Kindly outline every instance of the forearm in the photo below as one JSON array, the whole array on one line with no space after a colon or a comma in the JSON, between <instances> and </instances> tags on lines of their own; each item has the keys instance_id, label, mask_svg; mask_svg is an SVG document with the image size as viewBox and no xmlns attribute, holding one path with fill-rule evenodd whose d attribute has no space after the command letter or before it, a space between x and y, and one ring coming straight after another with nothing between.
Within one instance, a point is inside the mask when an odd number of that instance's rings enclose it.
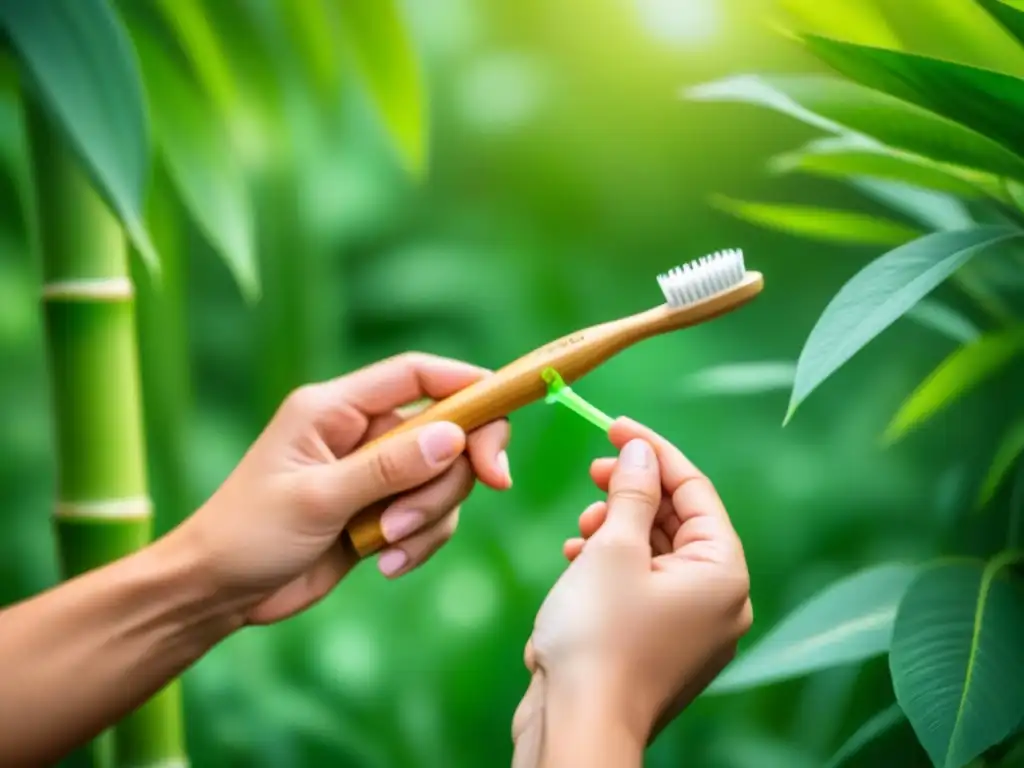
<instances>
[{"instance_id":1,"label":"forearm","mask_svg":"<svg viewBox=\"0 0 1024 768\"><path fill-rule=\"evenodd\" d=\"M546 681L537 688L537 698L530 717L516 739L513 768L571 768L582 765L600 765L609 768L642 768L645 741L624 701L607 688L599 686L591 687L564 686Z\"/></svg>"},{"instance_id":2,"label":"forearm","mask_svg":"<svg viewBox=\"0 0 1024 768\"><path fill-rule=\"evenodd\" d=\"M0 764L22 765L51 764L137 707L179 674L237 626L232 613L209 589L190 549L170 537L113 564L81 576L0 613Z\"/></svg>"}]
</instances>

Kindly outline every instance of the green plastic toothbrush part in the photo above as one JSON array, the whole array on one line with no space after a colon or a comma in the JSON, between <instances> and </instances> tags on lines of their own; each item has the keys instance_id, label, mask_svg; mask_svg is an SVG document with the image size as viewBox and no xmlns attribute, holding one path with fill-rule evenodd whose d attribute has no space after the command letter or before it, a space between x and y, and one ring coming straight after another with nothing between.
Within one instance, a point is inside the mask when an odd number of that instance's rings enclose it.
<instances>
[{"instance_id":1,"label":"green plastic toothbrush part","mask_svg":"<svg viewBox=\"0 0 1024 768\"><path fill-rule=\"evenodd\" d=\"M577 394L566 384L557 371L549 367L542 371L542 377L548 385L548 393L544 401L549 404L560 403L601 429L607 432L614 420L609 416L585 400Z\"/></svg>"}]
</instances>

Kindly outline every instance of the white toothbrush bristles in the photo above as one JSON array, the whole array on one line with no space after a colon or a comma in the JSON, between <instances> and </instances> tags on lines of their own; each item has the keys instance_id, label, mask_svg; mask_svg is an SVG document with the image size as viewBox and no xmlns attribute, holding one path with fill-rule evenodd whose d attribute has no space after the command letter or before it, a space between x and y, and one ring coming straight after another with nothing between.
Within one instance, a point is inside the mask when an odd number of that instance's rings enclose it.
<instances>
[{"instance_id":1,"label":"white toothbrush bristles","mask_svg":"<svg viewBox=\"0 0 1024 768\"><path fill-rule=\"evenodd\" d=\"M742 249L725 249L672 269L656 278L670 308L679 308L705 299L731 287L742 281L745 274L743 254Z\"/></svg>"}]
</instances>

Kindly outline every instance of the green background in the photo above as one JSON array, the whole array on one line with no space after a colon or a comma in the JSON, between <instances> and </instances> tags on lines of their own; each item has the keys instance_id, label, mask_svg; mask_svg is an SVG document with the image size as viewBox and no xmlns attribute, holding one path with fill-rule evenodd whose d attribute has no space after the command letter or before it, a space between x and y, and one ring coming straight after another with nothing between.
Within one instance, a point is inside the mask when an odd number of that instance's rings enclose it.
<instances>
[{"instance_id":1,"label":"green background","mask_svg":"<svg viewBox=\"0 0 1024 768\"><path fill-rule=\"evenodd\" d=\"M598 0L542 2L437 0L407 4L429 77L431 169L421 184L398 170L368 106L354 96L332 129L311 135L293 186L273 187L262 202L261 240L274 240L284 257L263 266L264 300L246 306L223 265L193 230L181 232L189 255L184 326L192 370L191 405L183 422L189 486L170 488L154 466L157 502L183 491L193 509L225 478L291 386L339 374L404 350L423 350L495 367L576 328L647 308L660 301L655 274L719 248L743 247L748 267L765 273L765 291L752 305L708 325L648 341L618 356L574 387L607 413L630 415L672 439L714 480L744 541L751 572L755 639L797 603L841 575L884 559L918 559L938 552L945 519L970 492L964 483L989 459L978 438L1001 417L991 392L979 391L897 447L884 450L878 437L904 396L952 349L952 342L903 319L816 392L783 429L789 387L756 368L754 376L723 375L742 394L695 389L693 375L724 364L793 364L817 316L840 285L882 250L822 245L756 229L712 210L706 199L716 192L763 200L800 200L872 210L837 184L767 175L763 160L814 134L779 116L741 105L692 104L679 97L685 86L741 72L818 71L822 68L768 28L757 2ZM194 766L485 766L509 764L511 716L528 682L521 651L543 596L565 565L560 550L583 508L598 497L586 469L611 448L598 430L564 410L538 403L512 416L512 491L500 494L479 487L465 504L457 537L424 568L392 584L367 563L312 611L278 626L246 630L223 643L184 676L189 746ZM51 523L55 469L35 265L10 190L3 190L0 247L0 605L57 583ZM820 765L855 727L889 699L884 659L746 693L698 700L652 747L648 765L770 768ZM175 522L164 510L158 524L164 530Z\"/></svg>"}]
</instances>

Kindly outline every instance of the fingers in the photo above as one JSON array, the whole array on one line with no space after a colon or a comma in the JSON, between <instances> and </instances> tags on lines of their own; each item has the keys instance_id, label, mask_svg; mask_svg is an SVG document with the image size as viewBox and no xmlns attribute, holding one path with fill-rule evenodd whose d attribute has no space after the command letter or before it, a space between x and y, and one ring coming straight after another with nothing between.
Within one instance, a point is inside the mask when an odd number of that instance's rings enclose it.
<instances>
[{"instance_id":1,"label":"fingers","mask_svg":"<svg viewBox=\"0 0 1024 768\"><path fill-rule=\"evenodd\" d=\"M593 536L605 521L607 513L607 503L599 500L587 507L580 516L579 521L580 536L567 540L563 546L563 555L571 562L581 554L587 540ZM654 554L660 556L673 551L673 537L680 525L674 513L671 500L663 498L655 518L655 524L651 532L650 543Z\"/></svg>"},{"instance_id":2,"label":"fingers","mask_svg":"<svg viewBox=\"0 0 1024 768\"><path fill-rule=\"evenodd\" d=\"M380 553L378 560L378 568L386 577L395 578L405 574L424 563L453 537L458 524L460 509L456 506L436 522L414 534L397 545L389 548Z\"/></svg>"},{"instance_id":3,"label":"fingers","mask_svg":"<svg viewBox=\"0 0 1024 768\"><path fill-rule=\"evenodd\" d=\"M563 546L563 554L569 562L573 561L582 553L585 542L585 539L580 537L576 537L566 541Z\"/></svg>"},{"instance_id":4,"label":"fingers","mask_svg":"<svg viewBox=\"0 0 1024 768\"><path fill-rule=\"evenodd\" d=\"M579 529L583 538L590 538L600 527L604 522L607 516L607 503L603 501L598 501L587 507L580 516L579 521Z\"/></svg>"},{"instance_id":5,"label":"fingers","mask_svg":"<svg viewBox=\"0 0 1024 768\"><path fill-rule=\"evenodd\" d=\"M690 480L704 477L699 469L691 462L672 444L652 430L630 419L623 417L614 422L608 433L610 440L615 447L621 450L624 445L631 440L642 439L648 442L656 452L661 469L662 481L665 489L670 495L681 485Z\"/></svg>"},{"instance_id":6,"label":"fingers","mask_svg":"<svg viewBox=\"0 0 1024 768\"><path fill-rule=\"evenodd\" d=\"M663 486L670 495L679 527L672 534L672 548L678 552L695 545L700 545L701 554L718 559L742 556L742 548L724 505L710 480L672 444L648 428L626 418L619 418L609 430L609 438L616 446L638 438L649 441L657 454L660 466ZM591 473L597 483L602 479L605 465L595 462Z\"/></svg>"},{"instance_id":7,"label":"fingers","mask_svg":"<svg viewBox=\"0 0 1024 768\"><path fill-rule=\"evenodd\" d=\"M496 490L506 490L511 487L512 483L506 450L510 437L510 425L508 419L501 419L476 429L467 436L467 446L466 450L474 472L483 483ZM396 412L373 419L365 433L364 440L371 441L399 425L403 420Z\"/></svg>"},{"instance_id":8,"label":"fingers","mask_svg":"<svg viewBox=\"0 0 1024 768\"><path fill-rule=\"evenodd\" d=\"M465 448L466 439L462 429L448 422L436 422L401 433L340 460L316 469L318 474L305 483L308 494L314 503L332 508L344 524L360 510L374 503L427 483L442 474L452 466Z\"/></svg>"},{"instance_id":9,"label":"fingers","mask_svg":"<svg viewBox=\"0 0 1024 768\"><path fill-rule=\"evenodd\" d=\"M482 482L496 490L504 490L511 487L512 483L506 450L510 437L510 424L506 418L485 425L474 431L468 436L467 451L473 470Z\"/></svg>"},{"instance_id":10,"label":"fingers","mask_svg":"<svg viewBox=\"0 0 1024 768\"><path fill-rule=\"evenodd\" d=\"M665 496L662 500L655 521L656 527L652 535L652 544L660 543L664 540L671 542L674 538L680 526L680 521L673 504L671 497ZM615 457L596 459L591 466L591 476L599 490L607 492L611 475L617 461ZM589 537L596 529L596 527L588 532L580 529L584 536ZM660 530L665 536L655 536ZM656 546L656 552L664 553Z\"/></svg>"},{"instance_id":11,"label":"fingers","mask_svg":"<svg viewBox=\"0 0 1024 768\"><path fill-rule=\"evenodd\" d=\"M641 439L628 441L623 448L610 480L605 522L590 540L591 544L632 545L650 550L649 542L652 528L662 497L658 460L650 444Z\"/></svg>"},{"instance_id":12,"label":"fingers","mask_svg":"<svg viewBox=\"0 0 1024 768\"><path fill-rule=\"evenodd\" d=\"M463 362L422 353L404 353L317 386L321 386L339 402L350 404L369 416L383 415L423 397L438 399L447 397L490 374L488 370Z\"/></svg>"},{"instance_id":13,"label":"fingers","mask_svg":"<svg viewBox=\"0 0 1024 768\"><path fill-rule=\"evenodd\" d=\"M328 449L336 456L346 456L364 439L368 424L377 416L392 416L395 410L423 400L444 398L490 374L488 370L462 362L421 353L406 353L388 359L346 375L322 382L301 387L289 396L286 408L304 425L310 420L314 421Z\"/></svg>"},{"instance_id":14,"label":"fingers","mask_svg":"<svg viewBox=\"0 0 1024 768\"><path fill-rule=\"evenodd\" d=\"M406 572L426 561L454 532L458 519L457 508L468 496L474 486L474 475L468 459L462 455L445 474L395 501L381 515L382 530L389 543L399 543L383 551L378 560L379 569L386 575L396 576Z\"/></svg>"}]
</instances>

